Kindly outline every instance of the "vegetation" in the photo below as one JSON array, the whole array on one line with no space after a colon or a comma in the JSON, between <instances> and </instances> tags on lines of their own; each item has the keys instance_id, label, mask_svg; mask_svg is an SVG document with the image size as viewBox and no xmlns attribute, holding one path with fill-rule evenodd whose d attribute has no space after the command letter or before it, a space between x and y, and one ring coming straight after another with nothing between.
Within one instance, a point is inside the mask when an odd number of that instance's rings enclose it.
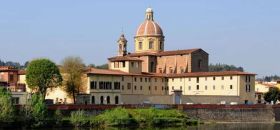
<instances>
[{"instance_id":1,"label":"vegetation","mask_svg":"<svg viewBox=\"0 0 280 130\"><path fill-rule=\"evenodd\" d=\"M272 101L274 105L279 99L280 101L280 92L279 88L275 87L272 88L270 88L269 91L264 94L264 99L265 101L271 103Z\"/></svg>"},{"instance_id":2,"label":"vegetation","mask_svg":"<svg viewBox=\"0 0 280 130\"><path fill-rule=\"evenodd\" d=\"M4 87L0 87L0 122L12 122L14 119L15 110L13 105L12 103L12 99L11 95Z\"/></svg>"},{"instance_id":3,"label":"vegetation","mask_svg":"<svg viewBox=\"0 0 280 130\"><path fill-rule=\"evenodd\" d=\"M218 63L219 64L210 64L209 67L209 71L213 72L228 71L239 71L243 72L244 71L243 67L237 67L233 65L222 64Z\"/></svg>"},{"instance_id":4,"label":"vegetation","mask_svg":"<svg viewBox=\"0 0 280 130\"><path fill-rule=\"evenodd\" d=\"M92 67L100 69L109 69L109 68L108 64L97 65L93 64L89 64L88 67Z\"/></svg>"},{"instance_id":5,"label":"vegetation","mask_svg":"<svg viewBox=\"0 0 280 130\"><path fill-rule=\"evenodd\" d=\"M62 72L65 73L64 87L63 88L68 94L68 95L72 96L75 105L76 102L75 95L81 91L82 90L83 80L83 73L85 69L85 66L81 58L79 57L68 57L63 60L62 68Z\"/></svg>"},{"instance_id":6,"label":"vegetation","mask_svg":"<svg viewBox=\"0 0 280 130\"><path fill-rule=\"evenodd\" d=\"M26 62L22 65L18 62L9 61L5 62L1 60L0 61L0 66L12 66L18 69L22 69L26 68L29 62Z\"/></svg>"},{"instance_id":7,"label":"vegetation","mask_svg":"<svg viewBox=\"0 0 280 130\"><path fill-rule=\"evenodd\" d=\"M177 110L161 110L152 108L148 109L133 109L115 108L117 109L109 110L107 111L102 114L98 115L94 120L91 120L91 125L96 126L148 126L155 127L174 126L183 126L189 124L197 124L197 121L193 120L191 120L182 113Z\"/></svg>"},{"instance_id":8,"label":"vegetation","mask_svg":"<svg viewBox=\"0 0 280 130\"><path fill-rule=\"evenodd\" d=\"M276 75L273 75L269 76L264 76L263 78L259 78L256 80L261 81L266 81L267 82L276 81L280 80L280 76Z\"/></svg>"},{"instance_id":9,"label":"vegetation","mask_svg":"<svg viewBox=\"0 0 280 130\"><path fill-rule=\"evenodd\" d=\"M85 112L86 111L80 110L76 111L71 112L70 120L71 124L75 126L75 127L79 127L88 126L90 121L89 115L88 117Z\"/></svg>"},{"instance_id":10,"label":"vegetation","mask_svg":"<svg viewBox=\"0 0 280 130\"><path fill-rule=\"evenodd\" d=\"M37 59L30 62L27 68L26 79L29 89L30 88L33 90L35 90L40 93L43 97L44 100L45 98L47 89L50 88L56 87L61 85L62 81L62 77L56 64L51 61L47 59Z\"/></svg>"}]
</instances>

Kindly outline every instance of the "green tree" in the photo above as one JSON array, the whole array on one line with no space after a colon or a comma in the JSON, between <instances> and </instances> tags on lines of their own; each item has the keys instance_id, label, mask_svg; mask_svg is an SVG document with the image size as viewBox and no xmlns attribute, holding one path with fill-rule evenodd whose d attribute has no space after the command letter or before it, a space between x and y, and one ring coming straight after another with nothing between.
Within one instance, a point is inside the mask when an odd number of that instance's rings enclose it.
<instances>
[{"instance_id":1,"label":"green tree","mask_svg":"<svg viewBox=\"0 0 280 130\"><path fill-rule=\"evenodd\" d=\"M222 64L218 63L220 64L210 64L209 67L209 71L212 72L228 71L242 71L243 72L244 71L243 67L239 67L232 65Z\"/></svg>"},{"instance_id":2,"label":"green tree","mask_svg":"<svg viewBox=\"0 0 280 130\"><path fill-rule=\"evenodd\" d=\"M46 123L46 118L47 120L48 116L47 106L45 105L44 98L41 94L35 93L37 94L33 94L31 100L31 114L33 118L35 121L35 123L33 124L35 127L42 126Z\"/></svg>"},{"instance_id":3,"label":"green tree","mask_svg":"<svg viewBox=\"0 0 280 130\"><path fill-rule=\"evenodd\" d=\"M280 90L276 87L272 87L274 88L270 88L269 91L264 94L264 100L270 103L271 102L273 102L275 104L277 101L278 100L280 99Z\"/></svg>"},{"instance_id":4,"label":"green tree","mask_svg":"<svg viewBox=\"0 0 280 130\"><path fill-rule=\"evenodd\" d=\"M12 99L11 95L5 88L1 87L0 88L0 120L1 122L5 121L8 122L13 121L14 117L14 107L12 103Z\"/></svg>"},{"instance_id":5,"label":"green tree","mask_svg":"<svg viewBox=\"0 0 280 130\"><path fill-rule=\"evenodd\" d=\"M62 77L60 73L58 68L55 63L54 63L48 59L37 59L30 62L27 68L26 79L28 85L31 89L36 91L40 93L43 97L45 100L46 93L48 88L51 88L59 86L62 84Z\"/></svg>"},{"instance_id":6,"label":"green tree","mask_svg":"<svg viewBox=\"0 0 280 130\"><path fill-rule=\"evenodd\" d=\"M82 59L79 57L67 57L63 60L62 69L62 73L65 73L64 83L64 87L63 87L66 93L67 91L68 95L72 96L75 105L76 101L76 99L75 95L80 92L83 91L83 75L85 70L85 66Z\"/></svg>"}]
</instances>

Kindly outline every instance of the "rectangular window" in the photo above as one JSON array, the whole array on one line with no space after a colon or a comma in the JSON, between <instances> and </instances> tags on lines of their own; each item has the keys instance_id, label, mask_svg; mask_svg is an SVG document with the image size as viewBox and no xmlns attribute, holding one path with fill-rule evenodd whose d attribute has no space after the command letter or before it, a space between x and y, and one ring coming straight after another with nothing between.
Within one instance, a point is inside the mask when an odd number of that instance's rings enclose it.
<instances>
[{"instance_id":1,"label":"rectangular window","mask_svg":"<svg viewBox=\"0 0 280 130\"><path fill-rule=\"evenodd\" d=\"M205 90L207 90L207 86L205 86Z\"/></svg>"},{"instance_id":2,"label":"rectangular window","mask_svg":"<svg viewBox=\"0 0 280 130\"><path fill-rule=\"evenodd\" d=\"M127 83L127 89L130 90L131 88L131 83Z\"/></svg>"},{"instance_id":3,"label":"rectangular window","mask_svg":"<svg viewBox=\"0 0 280 130\"><path fill-rule=\"evenodd\" d=\"M134 86L134 89L137 90L137 86Z\"/></svg>"},{"instance_id":4,"label":"rectangular window","mask_svg":"<svg viewBox=\"0 0 280 130\"><path fill-rule=\"evenodd\" d=\"M230 85L230 89L233 89L233 85Z\"/></svg>"},{"instance_id":5,"label":"rectangular window","mask_svg":"<svg viewBox=\"0 0 280 130\"><path fill-rule=\"evenodd\" d=\"M91 81L90 84L90 88L93 89L97 89L97 82L95 81Z\"/></svg>"},{"instance_id":6,"label":"rectangular window","mask_svg":"<svg viewBox=\"0 0 280 130\"><path fill-rule=\"evenodd\" d=\"M197 83L199 83L199 77L197 77Z\"/></svg>"},{"instance_id":7,"label":"rectangular window","mask_svg":"<svg viewBox=\"0 0 280 130\"><path fill-rule=\"evenodd\" d=\"M217 79L215 78L217 77L213 77L213 80Z\"/></svg>"},{"instance_id":8,"label":"rectangular window","mask_svg":"<svg viewBox=\"0 0 280 130\"><path fill-rule=\"evenodd\" d=\"M154 44L153 46L153 41L149 41L149 49L153 49L154 47L153 48Z\"/></svg>"},{"instance_id":9,"label":"rectangular window","mask_svg":"<svg viewBox=\"0 0 280 130\"><path fill-rule=\"evenodd\" d=\"M230 80L234 79L232 78L234 77L230 76Z\"/></svg>"},{"instance_id":10,"label":"rectangular window","mask_svg":"<svg viewBox=\"0 0 280 130\"><path fill-rule=\"evenodd\" d=\"M141 83L143 80L141 76L140 81Z\"/></svg>"},{"instance_id":11,"label":"rectangular window","mask_svg":"<svg viewBox=\"0 0 280 130\"><path fill-rule=\"evenodd\" d=\"M215 90L215 84L213 87L213 90Z\"/></svg>"},{"instance_id":12,"label":"rectangular window","mask_svg":"<svg viewBox=\"0 0 280 130\"><path fill-rule=\"evenodd\" d=\"M145 82L147 82L147 78L145 78Z\"/></svg>"},{"instance_id":13,"label":"rectangular window","mask_svg":"<svg viewBox=\"0 0 280 130\"><path fill-rule=\"evenodd\" d=\"M131 67L134 67L134 62L131 62Z\"/></svg>"},{"instance_id":14,"label":"rectangular window","mask_svg":"<svg viewBox=\"0 0 280 130\"><path fill-rule=\"evenodd\" d=\"M124 76L122 76L122 81L124 81Z\"/></svg>"},{"instance_id":15,"label":"rectangular window","mask_svg":"<svg viewBox=\"0 0 280 130\"><path fill-rule=\"evenodd\" d=\"M197 85L197 90L199 90L199 85Z\"/></svg>"},{"instance_id":16,"label":"rectangular window","mask_svg":"<svg viewBox=\"0 0 280 130\"><path fill-rule=\"evenodd\" d=\"M224 76L222 76L221 79L224 80Z\"/></svg>"},{"instance_id":17,"label":"rectangular window","mask_svg":"<svg viewBox=\"0 0 280 130\"><path fill-rule=\"evenodd\" d=\"M151 86L149 86L149 90L151 90Z\"/></svg>"},{"instance_id":18,"label":"rectangular window","mask_svg":"<svg viewBox=\"0 0 280 130\"><path fill-rule=\"evenodd\" d=\"M180 90L182 90L182 86L180 86Z\"/></svg>"},{"instance_id":19,"label":"rectangular window","mask_svg":"<svg viewBox=\"0 0 280 130\"><path fill-rule=\"evenodd\" d=\"M189 85L188 90L191 90L191 86L190 87Z\"/></svg>"},{"instance_id":20,"label":"rectangular window","mask_svg":"<svg viewBox=\"0 0 280 130\"><path fill-rule=\"evenodd\" d=\"M122 65L124 69L126 65L125 66L125 61L122 61Z\"/></svg>"},{"instance_id":21,"label":"rectangular window","mask_svg":"<svg viewBox=\"0 0 280 130\"><path fill-rule=\"evenodd\" d=\"M140 86L140 90L142 90L142 86Z\"/></svg>"},{"instance_id":22,"label":"rectangular window","mask_svg":"<svg viewBox=\"0 0 280 130\"><path fill-rule=\"evenodd\" d=\"M119 62L114 62L114 66L115 68L119 68Z\"/></svg>"},{"instance_id":23,"label":"rectangular window","mask_svg":"<svg viewBox=\"0 0 280 130\"><path fill-rule=\"evenodd\" d=\"M137 82L137 78L135 76L134 81Z\"/></svg>"},{"instance_id":24,"label":"rectangular window","mask_svg":"<svg viewBox=\"0 0 280 130\"><path fill-rule=\"evenodd\" d=\"M139 46L138 46L140 51L141 49L142 51L142 45L143 47L142 42L139 42Z\"/></svg>"},{"instance_id":25,"label":"rectangular window","mask_svg":"<svg viewBox=\"0 0 280 130\"><path fill-rule=\"evenodd\" d=\"M191 81L191 78L189 78L189 81Z\"/></svg>"},{"instance_id":26,"label":"rectangular window","mask_svg":"<svg viewBox=\"0 0 280 130\"><path fill-rule=\"evenodd\" d=\"M207 81L207 77L205 77L205 81Z\"/></svg>"}]
</instances>

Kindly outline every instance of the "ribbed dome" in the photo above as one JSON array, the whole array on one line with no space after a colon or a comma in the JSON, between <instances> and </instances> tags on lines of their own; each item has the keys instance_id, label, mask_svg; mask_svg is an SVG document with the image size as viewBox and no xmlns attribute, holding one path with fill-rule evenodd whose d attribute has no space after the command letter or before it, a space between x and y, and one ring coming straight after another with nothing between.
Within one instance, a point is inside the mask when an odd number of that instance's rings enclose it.
<instances>
[{"instance_id":1,"label":"ribbed dome","mask_svg":"<svg viewBox=\"0 0 280 130\"><path fill-rule=\"evenodd\" d=\"M151 20L145 20L138 28L136 34L136 36L163 36L163 33L161 27L155 22Z\"/></svg>"}]
</instances>

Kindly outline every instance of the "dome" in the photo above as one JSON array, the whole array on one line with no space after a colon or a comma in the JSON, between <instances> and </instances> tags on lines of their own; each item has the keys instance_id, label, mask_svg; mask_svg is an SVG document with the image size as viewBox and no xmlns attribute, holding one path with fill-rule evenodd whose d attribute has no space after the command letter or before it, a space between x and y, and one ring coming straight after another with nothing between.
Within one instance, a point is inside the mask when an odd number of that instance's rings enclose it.
<instances>
[{"instance_id":1,"label":"dome","mask_svg":"<svg viewBox=\"0 0 280 130\"><path fill-rule=\"evenodd\" d=\"M140 25L137 30L136 34L136 38L138 36L163 36L163 33L161 27L154 21L153 16L153 12L152 8L147 8L146 10L146 14L145 21L141 24Z\"/></svg>"},{"instance_id":2,"label":"dome","mask_svg":"<svg viewBox=\"0 0 280 130\"><path fill-rule=\"evenodd\" d=\"M161 28L156 22L149 20L147 20L141 24L140 25L137 30L136 35L137 36L163 36L163 33Z\"/></svg>"}]
</instances>

